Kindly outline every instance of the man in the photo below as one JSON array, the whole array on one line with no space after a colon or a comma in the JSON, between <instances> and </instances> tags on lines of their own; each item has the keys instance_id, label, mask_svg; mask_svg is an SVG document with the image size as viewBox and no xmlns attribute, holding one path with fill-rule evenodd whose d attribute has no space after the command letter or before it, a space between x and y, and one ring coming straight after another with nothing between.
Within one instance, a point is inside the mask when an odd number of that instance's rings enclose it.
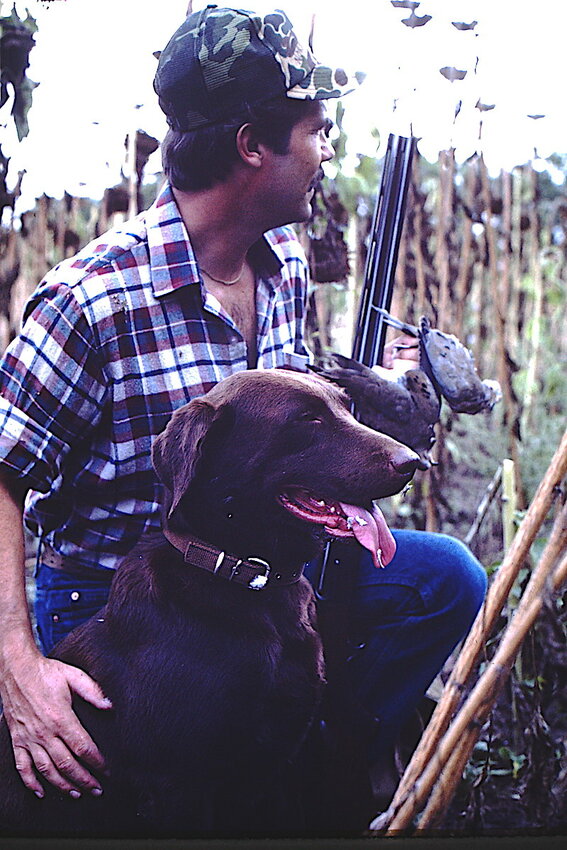
<instances>
[{"instance_id":1,"label":"man","mask_svg":"<svg viewBox=\"0 0 567 850\"><path fill-rule=\"evenodd\" d=\"M35 645L26 609L21 525L24 496L27 522L40 532L36 610L39 637L44 650L104 604L113 569L146 530L158 526L160 491L150 465L150 445L175 409L233 372L253 366L268 368L303 363L307 357L302 338L307 276L305 259L288 222L306 220L322 163L332 158L324 100L344 94L355 85L343 71L323 67L298 42L286 17L280 11L264 17L211 6L188 17L162 53L154 84L170 126L162 154L168 182L149 211L50 271L30 301L22 332L7 351L0 369L0 472L3 490L0 505L0 675L3 703L12 738L17 767L26 786L43 797L41 777L75 798L82 793L101 794L102 756L70 708L73 692L105 711L111 707L96 684L81 671L42 656ZM484 592L484 575L470 554L451 538L423 536L417 557L411 551L416 534L399 532L397 568L380 571L362 562L357 589L357 621L369 625L367 648L358 655L353 670L360 695L380 717L386 743L474 618Z\"/></svg>"}]
</instances>

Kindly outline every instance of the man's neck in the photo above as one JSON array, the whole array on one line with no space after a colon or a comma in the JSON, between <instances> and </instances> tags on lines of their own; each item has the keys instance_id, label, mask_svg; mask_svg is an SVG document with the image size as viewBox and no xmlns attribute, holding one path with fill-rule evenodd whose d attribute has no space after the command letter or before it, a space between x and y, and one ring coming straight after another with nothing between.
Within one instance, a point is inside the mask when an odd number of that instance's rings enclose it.
<instances>
[{"instance_id":1,"label":"man's neck","mask_svg":"<svg viewBox=\"0 0 567 850\"><path fill-rule=\"evenodd\" d=\"M199 265L220 277L237 275L245 261L248 250L260 237L264 231L259 222L255 219L253 206L244 192L235 191L233 187L219 184L207 190L189 193L173 189L174 196L189 234Z\"/></svg>"}]
</instances>

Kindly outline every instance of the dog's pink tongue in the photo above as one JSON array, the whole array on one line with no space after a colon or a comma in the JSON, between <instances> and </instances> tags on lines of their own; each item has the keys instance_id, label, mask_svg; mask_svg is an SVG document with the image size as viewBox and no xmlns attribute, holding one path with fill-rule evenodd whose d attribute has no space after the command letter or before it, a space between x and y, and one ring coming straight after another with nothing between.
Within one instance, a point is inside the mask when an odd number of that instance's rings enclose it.
<instances>
[{"instance_id":1,"label":"dog's pink tongue","mask_svg":"<svg viewBox=\"0 0 567 850\"><path fill-rule=\"evenodd\" d=\"M341 507L351 524L353 533L359 543L371 552L376 567L385 567L392 559L396 550L396 543L379 508L373 506L372 514L362 508L341 502Z\"/></svg>"}]
</instances>

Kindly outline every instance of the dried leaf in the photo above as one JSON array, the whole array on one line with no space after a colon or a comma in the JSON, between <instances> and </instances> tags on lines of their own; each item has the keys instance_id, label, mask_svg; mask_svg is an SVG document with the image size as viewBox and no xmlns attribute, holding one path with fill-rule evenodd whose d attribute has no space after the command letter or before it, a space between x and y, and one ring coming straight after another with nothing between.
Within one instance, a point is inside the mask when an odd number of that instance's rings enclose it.
<instances>
[{"instance_id":1,"label":"dried leaf","mask_svg":"<svg viewBox=\"0 0 567 850\"><path fill-rule=\"evenodd\" d=\"M486 104L481 102L480 97L475 105L475 108L482 112L487 111L489 111L495 108L495 104Z\"/></svg>"},{"instance_id":2,"label":"dried leaf","mask_svg":"<svg viewBox=\"0 0 567 850\"><path fill-rule=\"evenodd\" d=\"M410 17L401 21L403 24L411 28L421 27L428 23L431 19L430 15L419 16L412 10Z\"/></svg>"},{"instance_id":3,"label":"dried leaf","mask_svg":"<svg viewBox=\"0 0 567 850\"><path fill-rule=\"evenodd\" d=\"M447 79L452 82L456 80L463 80L467 74L467 70L460 70L454 67L444 66L443 68L439 69L441 74Z\"/></svg>"},{"instance_id":4,"label":"dried leaf","mask_svg":"<svg viewBox=\"0 0 567 850\"><path fill-rule=\"evenodd\" d=\"M452 25L460 31L473 30L479 22L475 20L470 23L452 21Z\"/></svg>"}]
</instances>

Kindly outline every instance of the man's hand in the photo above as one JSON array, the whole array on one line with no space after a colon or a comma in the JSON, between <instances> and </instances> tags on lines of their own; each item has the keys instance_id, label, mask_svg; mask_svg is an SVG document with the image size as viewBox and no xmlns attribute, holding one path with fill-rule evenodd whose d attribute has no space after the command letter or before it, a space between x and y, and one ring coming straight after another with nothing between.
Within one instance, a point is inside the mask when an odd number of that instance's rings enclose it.
<instances>
[{"instance_id":1,"label":"man's hand","mask_svg":"<svg viewBox=\"0 0 567 850\"><path fill-rule=\"evenodd\" d=\"M419 340L414 337L407 334L402 334L384 346L382 365L372 367L373 371L381 377L387 380L396 380L402 374L412 369L419 368Z\"/></svg>"},{"instance_id":2,"label":"man's hand","mask_svg":"<svg viewBox=\"0 0 567 850\"><path fill-rule=\"evenodd\" d=\"M20 658L17 669L3 681L4 712L11 734L16 766L25 785L40 798L44 796L44 789L35 771L61 791L77 799L84 790L98 797L102 792L99 781L90 773L87 766L97 771L104 771L104 760L91 737L81 725L72 708L72 694L75 693L99 709L111 709L111 703L103 694L99 686L83 671L53 659L45 658L37 652L25 662Z\"/></svg>"},{"instance_id":3,"label":"man's hand","mask_svg":"<svg viewBox=\"0 0 567 850\"><path fill-rule=\"evenodd\" d=\"M415 368L419 365L419 340L414 337L407 334L402 334L384 346L383 360L382 365L386 368L392 369L398 365L397 361L408 361L406 369Z\"/></svg>"}]
</instances>

